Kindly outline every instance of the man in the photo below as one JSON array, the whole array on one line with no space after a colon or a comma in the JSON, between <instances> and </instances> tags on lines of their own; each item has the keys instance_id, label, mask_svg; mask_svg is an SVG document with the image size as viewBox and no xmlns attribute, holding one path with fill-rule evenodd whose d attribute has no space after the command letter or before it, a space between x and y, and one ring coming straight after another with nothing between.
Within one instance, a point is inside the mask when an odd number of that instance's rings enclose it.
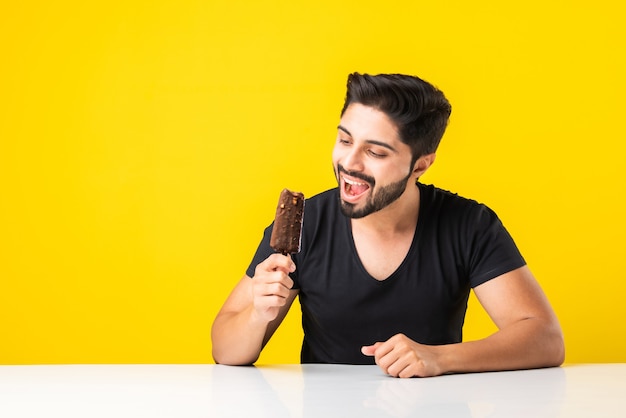
<instances>
[{"instance_id":1,"label":"man","mask_svg":"<svg viewBox=\"0 0 626 418\"><path fill-rule=\"evenodd\" d=\"M518 369L557 366L564 361L564 346L560 323L513 241L495 214L484 205L417 181L434 162L436 149L447 125L451 107L441 91L417 77L393 74L372 76L355 73L348 76L348 89L332 156L338 187L306 200L301 252L291 257L273 253L269 245L270 225L250 266L217 315L212 330L214 361L224 364L253 364L298 295L301 301L304 335L301 362L378 364L384 372L395 377L434 376L447 373ZM480 341L462 342L462 329L470 288L499 329Z\"/></svg>"}]
</instances>

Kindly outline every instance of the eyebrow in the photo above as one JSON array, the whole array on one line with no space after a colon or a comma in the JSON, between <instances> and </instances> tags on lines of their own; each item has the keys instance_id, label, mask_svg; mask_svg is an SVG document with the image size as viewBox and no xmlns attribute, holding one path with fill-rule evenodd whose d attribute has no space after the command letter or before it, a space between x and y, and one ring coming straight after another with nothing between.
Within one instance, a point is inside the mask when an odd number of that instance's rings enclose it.
<instances>
[{"instance_id":1,"label":"eyebrow","mask_svg":"<svg viewBox=\"0 0 626 418\"><path fill-rule=\"evenodd\" d=\"M383 147L391 151L396 153L398 152L394 147L387 143L377 140L372 139L368 139L364 141L366 142L366 143ZM340 125L336 128L344 132L351 137L352 137L352 135L349 131L349 130L344 127Z\"/></svg>"}]
</instances>

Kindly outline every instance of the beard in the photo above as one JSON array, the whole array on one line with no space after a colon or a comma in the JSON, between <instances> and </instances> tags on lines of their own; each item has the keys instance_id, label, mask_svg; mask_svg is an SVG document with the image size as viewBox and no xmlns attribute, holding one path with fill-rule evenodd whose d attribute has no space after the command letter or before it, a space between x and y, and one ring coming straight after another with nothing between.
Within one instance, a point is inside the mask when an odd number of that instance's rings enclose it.
<instances>
[{"instance_id":1,"label":"beard","mask_svg":"<svg viewBox=\"0 0 626 418\"><path fill-rule=\"evenodd\" d=\"M358 178L367 182L370 186L371 192L366 201L363 207L357 208L356 204L346 202L339 196L341 213L350 218L357 219L365 217L386 207L395 201L403 194L406 189L408 180L412 174L410 170L407 176L398 181L381 187L377 190L375 187L375 178L359 173L350 172L346 170L339 164L335 170L339 182L339 173L344 173L352 177Z\"/></svg>"}]
</instances>

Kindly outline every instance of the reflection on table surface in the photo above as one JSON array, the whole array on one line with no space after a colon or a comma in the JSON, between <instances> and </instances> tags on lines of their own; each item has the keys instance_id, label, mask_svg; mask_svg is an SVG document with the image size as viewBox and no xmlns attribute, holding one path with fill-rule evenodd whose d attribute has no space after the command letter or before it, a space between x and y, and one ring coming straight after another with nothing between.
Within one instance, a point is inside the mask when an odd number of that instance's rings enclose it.
<instances>
[{"instance_id":1,"label":"reflection on table surface","mask_svg":"<svg viewBox=\"0 0 626 418\"><path fill-rule=\"evenodd\" d=\"M237 417L253 414L259 417L431 417L556 417L623 416L626 405L626 364L585 364L538 370L450 375L424 379L398 379L387 376L376 366L316 365L279 365L248 367L233 367L217 365L76 365L54 366L0 366L0 417L145 417Z\"/></svg>"}]
</instances>

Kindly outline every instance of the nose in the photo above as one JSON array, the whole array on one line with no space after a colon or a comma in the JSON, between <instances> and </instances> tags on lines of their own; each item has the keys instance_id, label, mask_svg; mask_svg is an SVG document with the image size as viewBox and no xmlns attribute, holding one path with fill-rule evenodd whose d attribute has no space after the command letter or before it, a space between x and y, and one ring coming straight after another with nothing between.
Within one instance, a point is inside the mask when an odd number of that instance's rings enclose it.
<instances>
[{"instance_id":1,"label":"nose","mask_svg":"<svg viewBox=\"0 0 626 418\"><path fill-rule=\"evenodd\" d=\"M358 172L363 171L363 163L361 154L357 147L352 147L345 151L339 160L339 162L345 170L352 172Z\"/></svg>"}]
</instances>

